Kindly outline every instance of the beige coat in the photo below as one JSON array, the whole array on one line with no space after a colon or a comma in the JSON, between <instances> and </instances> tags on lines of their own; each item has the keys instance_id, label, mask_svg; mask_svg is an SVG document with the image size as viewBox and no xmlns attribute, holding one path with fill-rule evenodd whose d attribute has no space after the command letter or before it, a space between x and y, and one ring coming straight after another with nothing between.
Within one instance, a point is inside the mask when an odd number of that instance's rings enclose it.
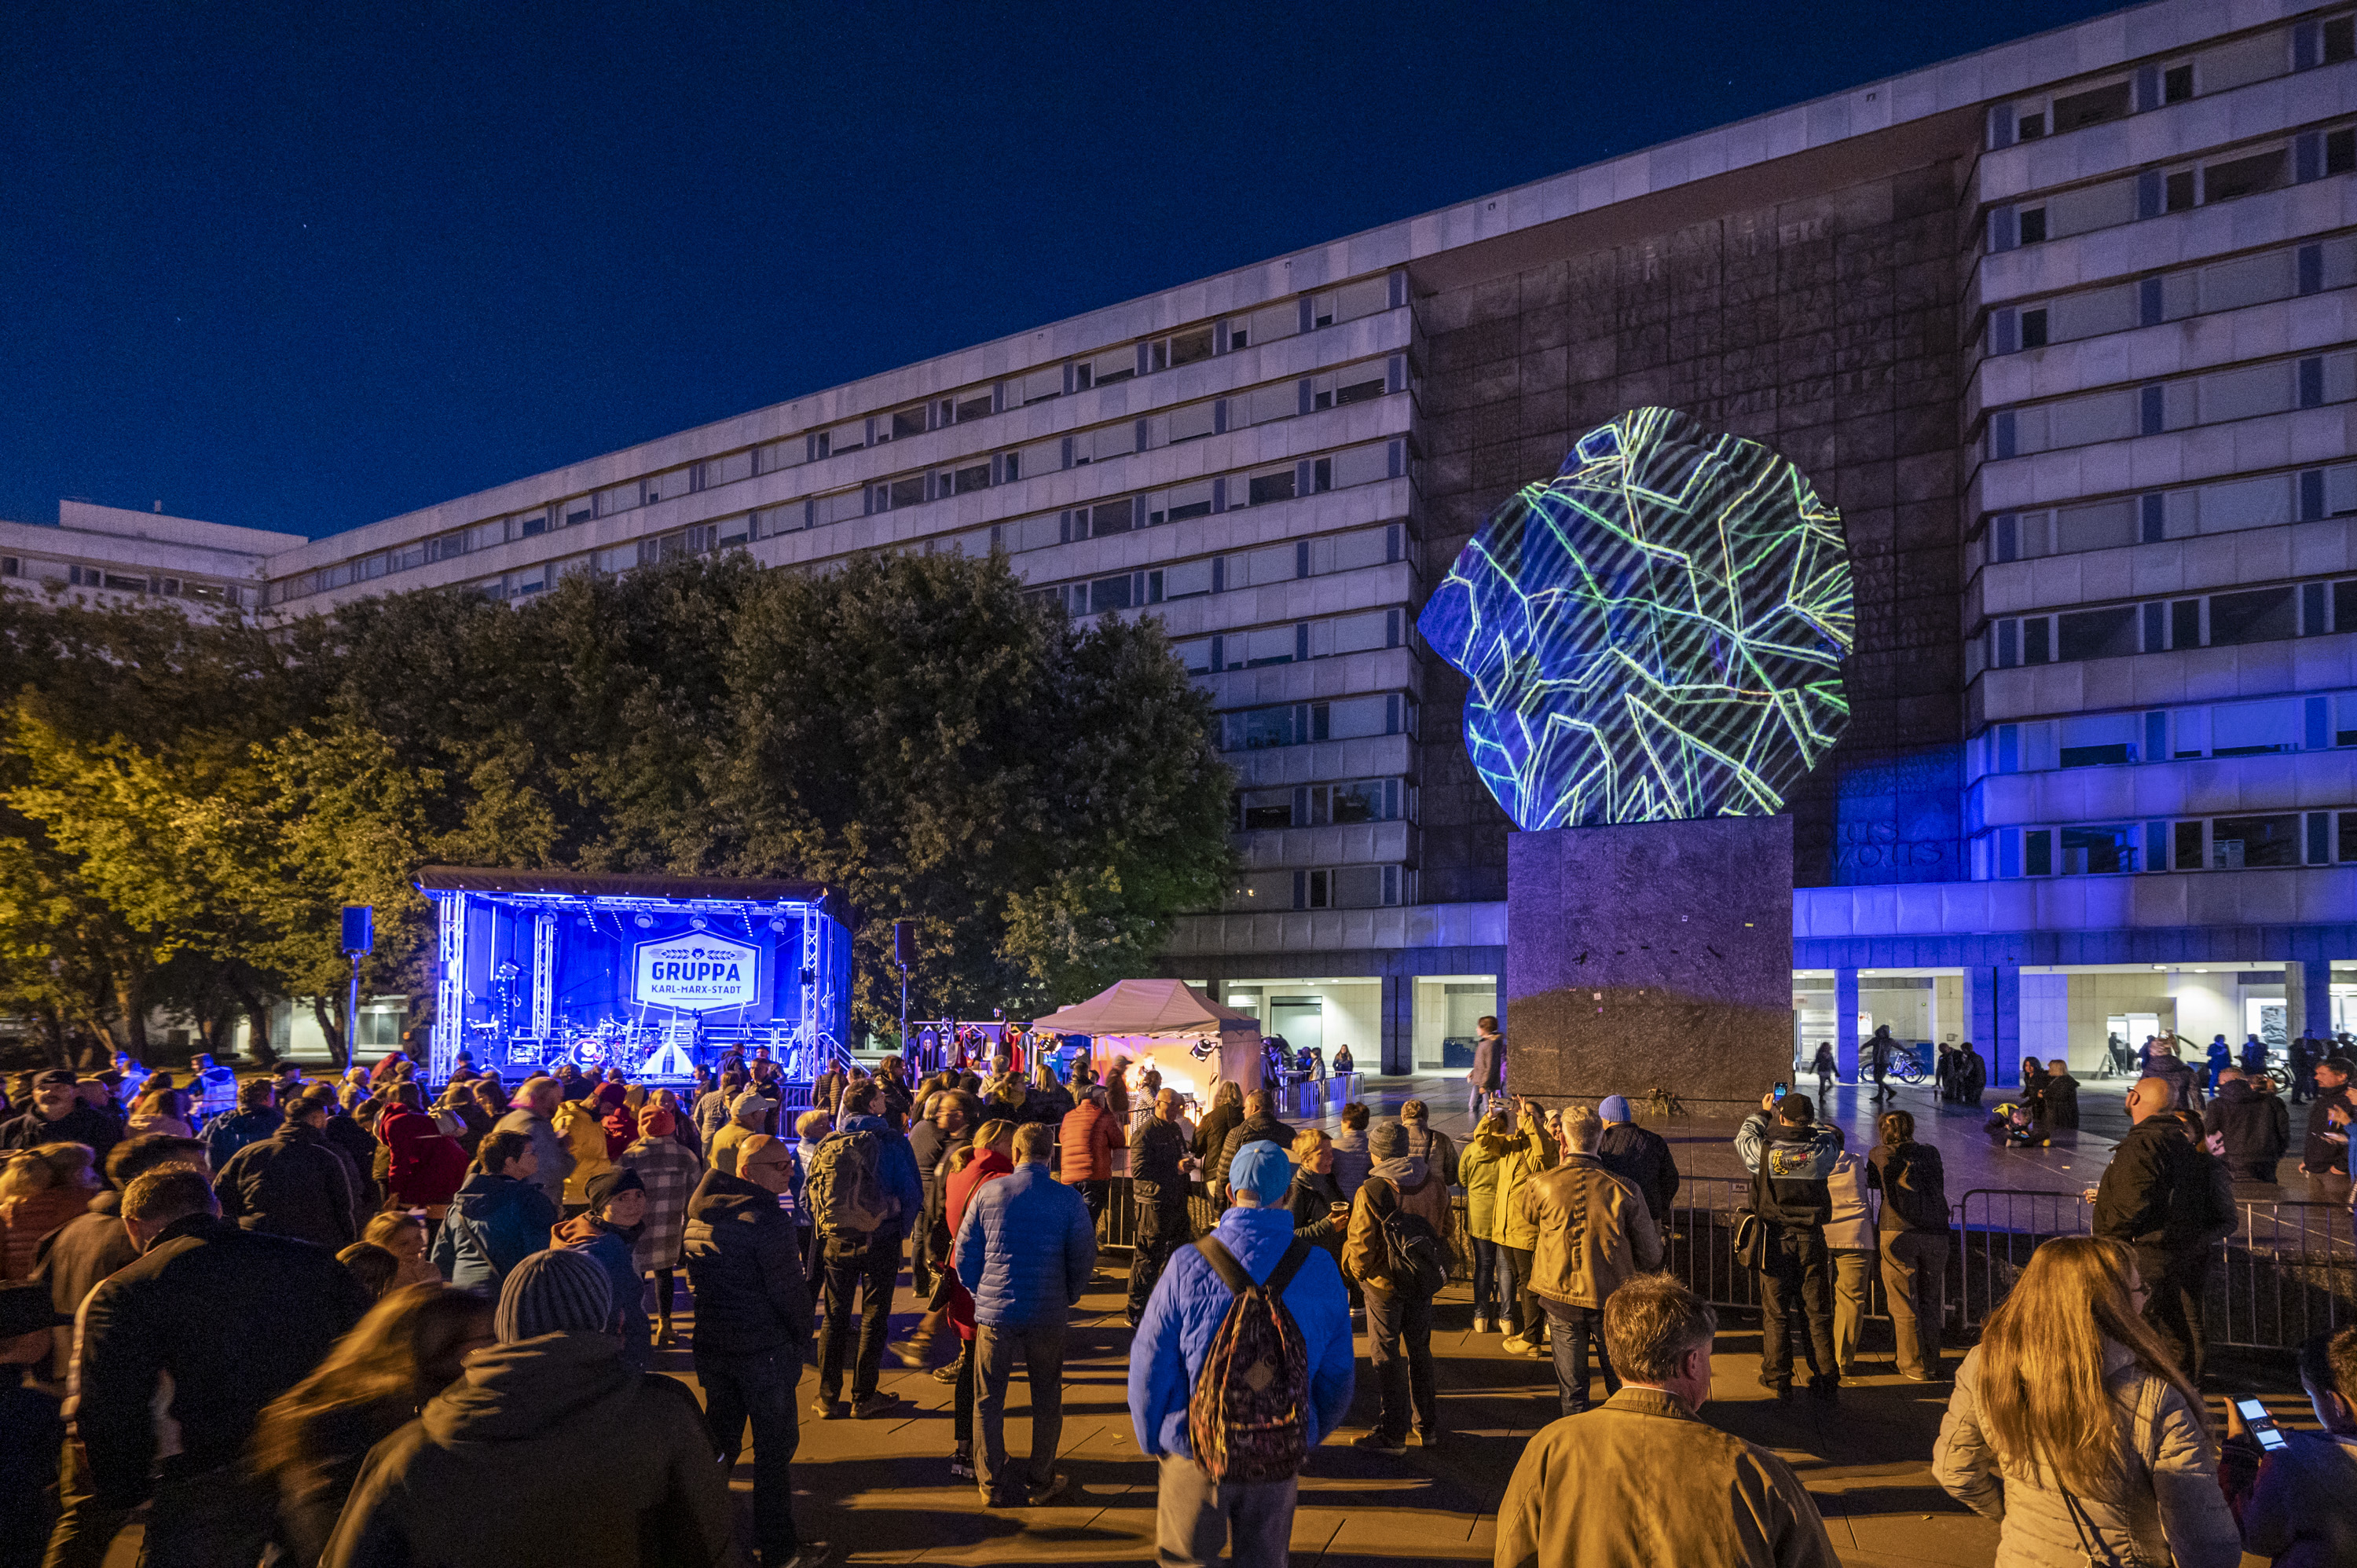
<instances>
[{"instance_id":1,"label":"beige coat","mask_svg":"<svg viewBox=\"0 0 2357 1568\"><path fill-rule=\"evenodd\" d=\"M1535 1176L1520 1187L1514 1201L1519 1219L1532 1226L1536 1240L1530 1287L1539 1296L1598 1309L1612 1293L1636 1273L1660 1268L1663 1254L1660 1235L1641 1193L1604 1169L1595 1155L1572 1153L1559 1167Z\"/></svg>"},{"instance_id":2,"label":"beige coat","mask_svg":"<svg viewBox=\"0 0 2357 1568\"><path fill-rule=\"evenodd\" d=\"M1521 1455L1497 1513L1494 1568L1588 1568L1639 1563L1690 1568L1837 1568L1838 1561L1817 1509L1791 1468L1772 1454L1704 1423L1676 1395L1631 1384L1592 1411L1557 1420L1536 1434Z\"/></svg>"}]
</instances>

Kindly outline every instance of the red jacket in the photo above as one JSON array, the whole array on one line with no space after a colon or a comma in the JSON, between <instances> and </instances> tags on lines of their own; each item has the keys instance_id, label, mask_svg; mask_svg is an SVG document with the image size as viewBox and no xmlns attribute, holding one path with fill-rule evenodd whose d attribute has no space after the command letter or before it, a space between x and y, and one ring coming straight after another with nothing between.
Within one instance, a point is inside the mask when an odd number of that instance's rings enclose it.
<instances>
[{"instance_id":1,"label":"red jacket","mask_svg":"<svg viewBox=\"0 0 2357 1568\"><path fill-rule=\"evenodd\" d=\"M429 1207L449 1204L467 1176L468 1157L459 1142L442 1133L431 1116L405 1106L395 1106L378 1121L377 1135L389 1150L388 1192L393 1200L405 1207Z\"/></svg>"},{"instance_id":2,"label":"red jacket","mask_svg":"<svg viewBox=\"0 0 2357 1568\"><path fill-rule=\"evenodd\" d=\"M1059 1134L1060 1180L1066 1184L1108 1180L1112 1175L1112 1154L1123 1145L1120 1125L1109 1112L1086 1101L1062 1119Z\"/></svg>"},{"instance_id":3,"label":"red jacket","mask_svg":"<svg viewBox=\"0 0 2357 1568\"><path fill-rule=\"evenodd\" d=\"M994 1150L984 1150L963 1169L948 1177L943 1214L951 1237L955 1238L969 1201L981 1184L996 1177L1011 1174L1013 1167L1010 1158ZM946 1315L962 1339L971 1340L975 1337L974 1303L952 1267L948 1274L951 1295Z\"/></svg>"},{"instance_id":4,"label":"red jacket","mask_svg":"<svg viewBox=\"0 0 2357 1568\"><path fill-rule=\"evenodd\" d=\"M613 1107L604 1117L602 1122L607 1140L608 1159L616 1158L638 1138L637 1115L625 1104Z\"/></svg>"}]
</instances>

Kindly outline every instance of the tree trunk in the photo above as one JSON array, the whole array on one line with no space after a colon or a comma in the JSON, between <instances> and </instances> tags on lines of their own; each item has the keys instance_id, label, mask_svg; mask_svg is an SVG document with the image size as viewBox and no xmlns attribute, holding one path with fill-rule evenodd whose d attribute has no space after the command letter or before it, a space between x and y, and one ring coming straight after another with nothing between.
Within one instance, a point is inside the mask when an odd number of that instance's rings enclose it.
<instances>
[{"instance_id":1,"label":"tree trunk","mask_svg":"<svg viewBox=\"0 0 2357 1568\"><path fill-rule=\"evenodd\" d=\"M265 1000L253 988L233 983L231 988L246 1017L249 1032L249 1054L265 1069L274 1068L279 1061L271 1035L270 1008Z\"/></svg>"},{"instance_id":2,"label":"tree trunk","mask_svg":"<svg viewBox=\"0 0 2357 1568\"><path fill-rule=\"evenodd\" d=\"M333 1063L339 1071L352 1064L350 1053L347 1048L345 1031L337 1024L335 1012L321 999L314 997L311 1004L315 1017L319 1025Z\"/></svg>"}]
</instances>

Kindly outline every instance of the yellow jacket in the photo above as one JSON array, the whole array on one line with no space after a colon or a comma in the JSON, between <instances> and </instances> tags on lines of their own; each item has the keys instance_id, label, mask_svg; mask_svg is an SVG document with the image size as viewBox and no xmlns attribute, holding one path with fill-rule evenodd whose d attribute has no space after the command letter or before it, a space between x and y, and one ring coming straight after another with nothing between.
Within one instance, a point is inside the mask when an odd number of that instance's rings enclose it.
<instances>
[{"instance_id":1,"label":"yellow jacket","mask_svg":"<svg viewBox=\"0 0 2357 1568\"><path fill-rule=\"evenodd\" d=\"M568 1101L562 1103L552 1119L553 1128L573 1155L576 1164L564 1185L564 1201L568 1205L588 1202L586 1187L590 1179L614 1168L607 1151L606 1132L588 1101Z\"/></svg>"},{"instance_id":2,"label":"yellow jacket","mask_svg":"<svg viewBox=\"0 0 2357 1568\"><path fill-rule=\"evenodd\" d=\"M1494 1213L1495 1240L1499 1245L1524 1251L1534 1251L1537 1240L1536 1224L1518 1211L1517 1194L1531 1178L1555 1166L1559 1158L1559 1147L1534 1113L1524 1112L1514 1137L1507 1142L1507 1150L1499 1162Z\"/></svg>"}]
</instances>

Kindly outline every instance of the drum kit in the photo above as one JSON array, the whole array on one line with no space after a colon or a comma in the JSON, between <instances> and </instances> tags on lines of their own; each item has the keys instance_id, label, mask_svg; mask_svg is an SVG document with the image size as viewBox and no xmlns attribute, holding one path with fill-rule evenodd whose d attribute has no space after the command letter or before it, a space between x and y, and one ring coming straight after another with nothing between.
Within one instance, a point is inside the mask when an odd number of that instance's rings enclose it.
<instances>
[{"instance_id":1,"label":"drum kit","mask_svg":"<svg viewBox=\"0 0 2357 1568\"><path fill-rule=\"evenodd\" d=\"M544 1072L569 1062L585 1070L618 1068L628 1077L693 1079L701 1037L696 1024L638 1025L616 1017L585 1026L568 1023L545 1037L510 1032L495 1020L469 1025L477 1060Z\"/></svg>"}]
</instances>

